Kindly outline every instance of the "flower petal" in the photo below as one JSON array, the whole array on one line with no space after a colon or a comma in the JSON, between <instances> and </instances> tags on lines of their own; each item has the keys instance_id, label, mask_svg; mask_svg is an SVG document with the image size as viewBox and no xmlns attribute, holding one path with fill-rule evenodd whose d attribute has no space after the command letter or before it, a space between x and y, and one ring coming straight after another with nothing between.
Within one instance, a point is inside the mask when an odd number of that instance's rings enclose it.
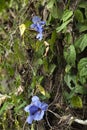
<instances>
[{"instance_id":1,"label":"flower petal","mask_svg":"<svg viewBox=\"0 0 87 130\"><path fill-rule=\"evenodd\" d=\"M48 106L49 105L43 102L41 104L41 109L45 111L47 110Z\"/></svg>"},{"instance_id":2,"label":"flower petal","mask_svg":"<svg viewBox=\"0 0 87 130\"><path fill-rule=\"evenodd\" d=\"M42 26L38 23L37 24L37 32L42 33L43 31L43 30Z\"/></svg>"},{"instance_id":3,"label":"flower petal","mask_svg":"<svg viewBox=\"0 0 87 130\"><path fill-rule=\"evenodd\" d=\"M28 116L27 120L25 121L28 122L30 124L32 124L33 118L34 120L33 116Z\"/></svg>"},{"instance_id":4,"label":"flower petal","mask_svg":"<svg viewBox=\"0 0 87 130\"><path fill-rule=\"evenodd\" d=\"M37 106L33 105L29 108L30 111L30 115L34 115L38 110L39 108Z\"/></svg>"},{"instance_id":5,"label":"flower petal","mask_svg":"<svg viewBox=\"0 0 87 130\"><path fill-rule=\"evenodd\" d=\"M34 102L39 101L39 97L35 96L32 97L32 102Z\"/></svg>"},{"instance_id":6,"label":"flower petal","mask_svg":"<svg viewBox=\"0 0 87 130\"><path fill-rule=\"evenodd\" d=\"M44 112L47 110L48 104L44 103L45 102L40 102L39 97L35 96L34 97L33 95L31 104L25 107L24 109L27 113L28 111L30 115L28 117L26 121L27 122L30 124L32 124L33 119L34 120L38 121L42 119L44 115ZM40 33L39 32L39 34L40 34Z\"/></svg>"},{"instance_id":7,"label":"flower petal","mask_svg":"<svg viewBox=\"0 0 87 130\"><path fill-rule=\"evenodd\" d=\"M36 121L43 119L44 113L44 111L38 111L34 116L34 120L38 120Z\"/></svg>"},{"instance_id":8,"label":"flower petal","mask_svg":"<svg viewBox=\"0 0 87 130\"><path fill-rule=\"evenodd\" d=\"M41 21L38 23L42 26L46 24L46 22L45 21Z\"/></svg>"},{"instance_id":9,"label":"flower petal","mask_svg":"<svg viewBox=\"0 0 87 130\"><path fill-rule=\"evenodd\" d=\"M39 97L35 96L33 96L32 99L32 103L31 104L35 106L40 107L41 105L41 101L40 103Z\"/></svg>"},{"instance_id":10,"label":"flower petal","mask_svg":"<svg viewBox=\"0 0 87 130\"><path fill-rule=\"evenodd\" d=\"M31 28L38 32L39 28L38 30L37 24L33 24L29 27Z\"/></svg>"},{"instance_id":11,"label":"flower petal","mask_svg":"<svg viewBox=\"0 0 87 130\"><path fill-rule=\"evenodd\" d=\"M34 29L36 25L35 24L31 24L30 27L30 28Z\"/></svg>"},{"instance_id":12,"label":"flower petal","mask_svg":"<svg viewBox=\"0 0 87 130\"><path fill-rule=\"evenodd\" d=\"M36 101L32 103L32 105L37 106L39 108L41 108L41 102L40 101Z\"/></svg>"},{"instance_id":13,"label":"flower petal","mask_svg":"<svg viewBox=\"0 0 87 130\"><path fill-rule=\"evenodd\" d=\"M42 33L38 33L40 34L37 34L36 38L40 40L41 41L43 36Z\"/></svg>"},{"instance_id":14,"label":"flower petal","mask_svg":"<svg viewBox=\"0 0 87 130\"><path fill-rule=\"evenodd\" d=\"M31 107L31 104L27 106L23 109L27 112L29 112L29 108Z\"/></svg>"},{"instance_id":15,"label":"flower petal","mask_svg":"<svg viewBox=\"0 0 87 130\"><path fill-rule=\"evenodd\" d=\"M37 16L34 16L32 20L32 21L35 25L36 23L41 21L41 18Z\"/></svg>"}]
</instances>

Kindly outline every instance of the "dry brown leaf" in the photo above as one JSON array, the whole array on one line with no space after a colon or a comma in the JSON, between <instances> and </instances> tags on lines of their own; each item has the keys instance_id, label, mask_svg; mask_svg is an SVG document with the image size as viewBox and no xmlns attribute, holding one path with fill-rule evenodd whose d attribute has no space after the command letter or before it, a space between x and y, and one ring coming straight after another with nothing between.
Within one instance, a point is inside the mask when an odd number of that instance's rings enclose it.
<instances>
[{"instance_id":1,"label":"dry brown leaf","mask_svg":"<svg viewBox=\"0 0 87 130\"><path fill-rule=\"evenodd\" d=\"M20 95L23 91L23 87L20 85L15 93L15 95Z\"/></svg>"},{"instance_id":2,"label":"dry brown leaf","mask_svg":"<svg viewBox=\"0 0 87 130\"><path fill-rule=\"evenodd\" d=\"M44 44L46 48L45 53L43 57L46 57L48 53L49 49L49 43L45 41L44 40Z\"/></svg>"},{"instance_id":3,"label":"dry brown leaf","mask_svg":"<svg viewBox=\"0 0 87 130\"><path fill-rule=\"evenodd\" d=\"M7 99L7 95L4 95L0 94L0 107L2 103Z\"/></svg>"}]
</instances>

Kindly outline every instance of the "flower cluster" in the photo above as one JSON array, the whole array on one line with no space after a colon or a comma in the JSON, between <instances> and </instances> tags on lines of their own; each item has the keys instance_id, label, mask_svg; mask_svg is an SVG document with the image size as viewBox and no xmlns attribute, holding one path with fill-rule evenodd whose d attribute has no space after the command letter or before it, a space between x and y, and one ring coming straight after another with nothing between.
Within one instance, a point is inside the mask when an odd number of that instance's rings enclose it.
<instances>
[{"instance_id":1,"label":"flower cluster","mask_svg":"<svg viewBox=\"0 0 87 130\"><path fill-rule=\"evenodd\" d=\"M26 121L27 122L30 124L32 124L32 122L33 120L38 121L42 119L44 115L44 113L47 109L48 108L48 104L45 103L40 101L38 97L37 96L33 96L32 99L32 101L30 105L26 106L24 110L27 112L29 112L29 115Z\"/></svg>"},{"instance_id":2,"label":"flower cluster","mask_svg":"<svg viewBox=\"0 0 87 130\"><path fill-rule=\"evenodd\" d=\"M39 16L34 16L32 19L33 24L30 26L31 28L38 32L37 36L36 37L37 39L42 40L43 34L42 35L43 29L44 24L45 26L45 21L41 21L41 18L37 17Z\"/></svg>"}]
</instances>

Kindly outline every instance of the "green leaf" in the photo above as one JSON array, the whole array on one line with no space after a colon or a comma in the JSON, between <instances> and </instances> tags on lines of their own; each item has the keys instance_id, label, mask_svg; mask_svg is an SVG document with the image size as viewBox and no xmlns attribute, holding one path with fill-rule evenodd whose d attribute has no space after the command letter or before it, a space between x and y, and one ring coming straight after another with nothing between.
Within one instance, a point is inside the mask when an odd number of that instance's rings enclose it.
<instances>
[{"instance_id":1,"label":"green leaf","mask_svg":"<svg viewBox=\"0 0 87 130\"><path fill-rule=\"evenodd\" d=\"M43 69L45 73L48 73L49 69L48 68L48 61L46 57L43 59Z\"/></svg>"},{"instance_id":2,"label":"green leaf","mask_svg":"<svg viewBox=\"0 0 87 130\"><path fill-rule=\"evenodd\" d=\"M36 130L34 128L34 124L31 125L31 130Z\"/></svg>"},{"instance_id":3,"label":"green leaf","mask_svg":"<svg viewBox=\"0 0 87 130\"><path fill-rule=\"evenodd\" d=\"M4 0L0 0L0 13L6 6L6 1Z\"/></svg>"},{"instance_id":4,"label":"green leaf","mask_svg":"<svg viewBox=\"0 0 87 130\"><path fill-rule=\"evenodd\" d=\"M53 5L53 7L48 9L53 18L60 18L62 14L62 10L59 8L57 7L59 6Z\"/></svg>"},{"instance_id":5,"label":"green leaf","mask_svg":"<svg viewBox=\"0 0 87 130\"><path fill-rule=\"evenodd\" d=\"M43 63L43 60L42 59L38 59L38 62L36 62L40 65L44 64Z\"/></svg>"},{"instance_id":6,"label":"green leaf","mask_svg":"<svg viewBox=\"0 0 87 130\"><path fill-rule=\"evenodd\" d=\"M71 100L71 106L75 108L82 108L83 107L82 100L79 96L73 96Z\"/></svg>"},{"instance_id":7,"label":"green leaf","mask_svg":"<svg viewBox=\"0 0 87 130\"><path fill-rule=\"evenodd\" d=\"M52 32L51 39L51 43L53 43L54 44L57 37L57 34L55 30Z\"/></svg>"},{"instance_id":8,"label":"green leaf","mask_svg":"<svg viewBox=\"0 0 87 130\"><path fill-rule=\"evenodd\" d=\"M49 99L51 96L49 95L51 94L46 91L45 96L45 97Z\"/></svg>"},{"instance_id":9,"label":"green leaf","mask_svg":"<svg viewBox=\"0 0 87 130\"><path fill-rule=\"evenodd\" d=\"M76 49L78 53L82 52L87 46L87 34L82 35L81 37L77 38L74 44Z\"/></svg>"},{"instance_id":10,"label":"green leaf","mask_svg":"<svg viewBox=\"0 0 87 130\"><path fill-rule=\"evenodd\" d=\"M32 21L28 20L27 19L24 23L27 29L28 28L29 28L32 23Z\"/></svg>"},{"instance_id":11,"label":"green leaf","mask_svg":"<svg viewBox=\"0 0 87 130\"><path fill-rule=\"evenodd\" d=\"M71 91L72 90L74 89L74 86L71 85L71 81L72 81L74 85L75 83L75 81L76 77L74 76L72 76L68 74L67 73L64 77L64 80Z\"/></svg>"},{"instance_id":12,"label":"green leaf","mask_svg":"<svg viewBox=\"0 0 87 130\"><path fill-rule=\"evenodd\" d=\"M69 47L64 49L64 57L67 63L68 64L73 66L74 65L75 65L76 56L76 52L74 47L75 46L71 45Z\"/></svg>"},{"instance_id":13,"label":"green leaf","mask_svg":"<svg viewBox=\"0 0 87 130\"><path fill-rule=\"evenodd\" d=\"M36 68L34 69L36 69L41 65L43 64L43 60L40 58L36 59L35 58L34 65Z\"/></svg>"},{"instance_id":14,"label":"green leaf","mask_svg":"<svg viewBox=\"0 0 87 130\"><path fill-rule=\"evenodd\" d=\"M3 106L0 108L0 115L2 115L4 111L9 110L7 109L13 108L11 107L15 104L8 102L4 102Z\"/></svg>"},{"instance_id":15,"label":"green leaf","mask_svg":"<svg viewBox=\"0 0 87 130\"><path fill-rule=\"evenodd\" d=\"M71 44L73 40L72 35L70 32L67 32L65 35L65 39L64 39L67 44Z\"/></svg>"},{"instance_id":16,"label":"green leaf","mask_svg":"<svg viewBox=\"0 0 87 130\"><path fill-rule=\"evenodd\" d=\"M2 115L4 111L8 108L8 103L6 101L0 109L0 115Z\"/></svg>"},{"instance_id":17,"label":"green leaf","mask_svg":"<svg viewBox=\"0 0 87 130\"><path fill-rule=\"evenodd\" d=\"M49 46L50 44L50 49L54 55L55 51L54 53L54 47L57 36L57 33L55 29L52 33L51 37L52 38L48 40Z\"/></svg>"},{"instance_id":18,"label":"green leaf","mask_svg":"<svg viewBox=\"0 0 87 130\"><path fill-rule=\"evenodd\" d=\"M49 67L49 71L50 75L53 73L56 67L56 65L55 64L51 64Z\"/></svg>"},{"instance_id":19,"label":"green leaf","mask_svg":"<svg viewBox=\"0 0 87 130\"><path fill-rule=\"evenodd\" d=\"M82 0L78 6L81 8L83 8L87 9L87 1L83 1L82 3Z\"/></svg>"},{"instance_id":20,"label":"green leaf","mask_svg":"<svg viewBox=\"0 0 87 130\"><path fill-rule=\"evenodd\" d=\"M41 58L43 56L44 52L44 46L41 41L37 41L36 44L35 46L34 44L35 54L36 59L39 58Z\"/></svg>"},{"instance_id":21,"label":"green leaf","mask_svg":"<svg viewBox=\"0 0 87 130\"><path fill-rule=\"evenodd\" d=\"M87 7L85 10L85 16L87 20Z\"/></svg>"},{"instance_id":22,"label":"green leaf","mask_svg":"<svg viewBox=\"0 0 87 130\"><path fill-rule=\"evenodd\" d=\"M48 10L49 9L53 8L53 6L55 2L55 0L50 0L47 5Z\"/></svg>"},{"instance_id":23,"label":"green leaf","mask_svg":"<svg viewBox=\"0 0 87 130\"><path fill-rule=\"evenodd\" d=\"M83 58L79 61L78 66L78 70L80 77L84 77L83 76L87 77L87 58Z\"/></svg>"},{"instance_id":24,"label":"green leaf","mask_svg":"<svg viewBox=\"0 0 87 130\"><path fill-rule=\"evenodd\" d=\"M82 1L84 2L80 2L79 7L80 8L86 9L85 10L85 16L87 19L87 1Z\"/></svg>"},{"instance_id":25,"label":"green leaf","mask_svg":"<svg viewBox=\"0 0 87 130\"><path fill-rule=\"evenodd\" d=\"M55 6L54 5L51 11L50 11L52 16L55 18L58 18L59 17L58 13L59 15L58 11L59 12L58 8Z\"/></svg>"},{"instance_id":26,"label":"green leaf","mask_svg":"<svg viewBox=\"0 0 87 130\"><path fill-rule=\"evenodd\" d=\"M75 94L75 88L70 92L69 93L68 97L69 101L70 101Z\"/></svg>"},{"instance_id":27,"label":"green leaf","mask_svg":"<svg viewBox=\"0 0 87 130\"><path fill-rule=\"evenodd\" d=\"M19 104L17 108L15 105L15 109L14 109L16 113L19 113L20 109L22 109L26 104L25 100L20 106Z\"/></svg>"},{"instance_id":28,"label":"green leaf","mask_svg":"<svg viewBox=\"0 0 87 130\"><path fill-rule=\"evenodd\" d=\"M87 30L87 24L80 24L76 27L78 28L79 32L83 32Z\"/></svg>"},{"instance_id":29,"label":"green leaf","mask_svg":"<svg viewBox=\"0 0 87 130\"><path fill-rule=\"evenodd\" d=\"M20 35L22 36L24 33L26 29L26 25L25 24L21 24L20 26L19 24Z\"/></svg>"},{"instance_id":30,"label":"green leaf","mask_svg":"<svg viewBox=\"0 0 87 130\"><path fill-rule=\"evenodd\" d=\"M68 73L71 69L71 67L68 63L65 68L65 72Z\"/></svg>"},{"instance_id":31,"label":"green leaf","mask_svg":"<svg viewBox=\"0 0 87 130\"><path fill-rule=\"evenodd\" d=\"M45 96L46 92L44 88L39 84L36 85L37 88L40 92L42 94Z\"/></svg>"},{"instance_id":32,"label":"green leaf","mask_svg":"<svg viewBox=\"0 0 87 130\"><path fill-rule=\"evenodd\" d=\"M87 94L87 90L86 87L82 86L77 84L75 88L75 93L82 94Z\"/></svg>"},{"instance_id":33,"label":"green leaf","mask_svg":"<svg viewBox=\"0 0 87 130\"><path fill-rule=\"evenodd\" d=\"M73 11L69 10L65 10L62 17L63 22L67 21L73 14Z\"/></svg>"},{"instance_id":34,"label":"green leaf","mask_svg":"<svg viewBox=\"0 0 87 130\"><path fill-rule=\"evenodd\" d=\"M84 18L82 13L78 8L76 11L75 9L74 16L75 14L75 19L79 22L81 23L84 22Z\"/></svg>"},{"instance_id":35,"label":"green leaf","mask_svg":"<svg viewBox=\"0 0 87 130\"><path fill-rule=\"evenodd\" d=\"M63 24L62 22L62 25L56 28L57 33L63 30L64 28L65 30L65 28L72 20L72 18L70 19L69 20L64 22Z\"/></svg>"}]
</instances>

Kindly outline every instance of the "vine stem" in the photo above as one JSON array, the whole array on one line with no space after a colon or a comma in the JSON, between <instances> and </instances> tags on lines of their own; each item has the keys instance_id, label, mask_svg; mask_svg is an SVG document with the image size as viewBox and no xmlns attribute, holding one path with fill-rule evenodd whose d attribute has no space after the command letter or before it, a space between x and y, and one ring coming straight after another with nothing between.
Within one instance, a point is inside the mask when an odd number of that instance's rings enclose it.
<instances>
[{"instance_id":1,"label":"vine stem","mask_svg":"<svg viewBox=\"0 0 87 130\"><path fill-rule=\"evenodd\" d=\"M60 115L59 115L56 113L55 113L52 111L48 109L47 111L48 111L54 115L58 118L61 118Z\"/></svg>"},{"instance_id":2,"label":"vine stem","mask_svg":"<svg viewBox=\"0 0 87 130\"><path fill-rule=\"evenodd\" d=\"M87 120L83 120L72 117L71 116L71 120L79 124L83 125L87 125Z\"/></svg>"},{"instance_id":3,"label":"vine stem","mask_svg":"<svg viewBox=\"0 0 87 130\"><path fill-rule=\"evenodd\" d=\"M25 129L26 121L25 121L23 126L23 130Z\"/></svg>"}]
</instances>

